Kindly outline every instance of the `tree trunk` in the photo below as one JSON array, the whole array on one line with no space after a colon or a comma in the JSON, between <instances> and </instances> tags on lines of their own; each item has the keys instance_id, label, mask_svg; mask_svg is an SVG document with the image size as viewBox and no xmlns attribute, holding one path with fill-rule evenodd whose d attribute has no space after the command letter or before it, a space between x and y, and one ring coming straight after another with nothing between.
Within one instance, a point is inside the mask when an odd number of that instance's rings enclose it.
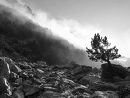
<instances>
[{"instance_id":1,"label":"tree trunk","mask_svg":"<svg viewBox=\"0 0 130 98\"><path fill-rule=\"evenodd\" d=\"M112 68L112 65L110 61L108 60L107 62L110 68Z\"/></svg>"}]
</instances>

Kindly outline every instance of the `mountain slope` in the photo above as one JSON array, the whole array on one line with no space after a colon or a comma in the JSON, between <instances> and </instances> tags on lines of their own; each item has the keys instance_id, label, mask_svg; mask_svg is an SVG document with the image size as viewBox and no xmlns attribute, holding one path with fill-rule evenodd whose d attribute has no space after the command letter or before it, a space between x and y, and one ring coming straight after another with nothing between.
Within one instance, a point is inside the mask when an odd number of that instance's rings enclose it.
<instances>
[{"instance_id":1,"label":"mountain slope","mask_svg":"<svg viewBox=\"0 0 130 98\"><path fill-rule=\"evenodd\" d=\"M19 17L13 14L15 10L12 10L2 5L0 7L2 9L4 9L0 11L0 46L1 44L0 50L2 54L2 55L11 56L15 58L14 60L16 60L17 56L23 57L25 59L29 61L37 61L42 60L48 62L46 63L51 65L56 64L64 64L74 61L77 63L93 66L93 65L97 66L93 62L89 60L85 51L78 49L77 49L67 41L63 39L53 35L49 29L41 27L35 24L30 20L23 16L21 16ZM16 12L16 13L20 14L17 12Z\"/></svg>"}]
</instances>

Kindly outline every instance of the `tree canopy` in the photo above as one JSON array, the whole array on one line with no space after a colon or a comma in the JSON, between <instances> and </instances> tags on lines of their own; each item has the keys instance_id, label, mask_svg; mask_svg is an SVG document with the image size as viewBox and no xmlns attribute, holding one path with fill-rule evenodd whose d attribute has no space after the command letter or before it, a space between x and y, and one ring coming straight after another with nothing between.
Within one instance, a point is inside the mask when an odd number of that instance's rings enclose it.
<instances>
[{"instance_id":1,"label":"tree canopy","mask_svg":"<svg viewBox=\"0 0 130 98\"><path fill-rule=\"evenodd\" d=\"M105 36L106 37L101 37L99 33L98 33L93 36L95 37L91 39L91 45L92 49L90 49L86 47L87 50L86 51L88 54L89 59L93 61L97 61L95 62L99 61L103 62L104 61L109 63L110 65L110 60L113 60L120 57L122 55L118 54L118 49L115 47L117 46L111 47L110 48L111 44L110 42L109 44L107 37Z\"/></svg>"}]
</instances>

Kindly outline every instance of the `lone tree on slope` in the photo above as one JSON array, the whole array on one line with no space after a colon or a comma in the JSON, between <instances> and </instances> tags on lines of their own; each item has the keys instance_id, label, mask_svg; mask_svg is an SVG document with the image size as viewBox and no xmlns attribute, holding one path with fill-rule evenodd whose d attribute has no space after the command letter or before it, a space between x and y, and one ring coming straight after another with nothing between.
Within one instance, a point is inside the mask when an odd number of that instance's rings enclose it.
<instances>
[{"instance_id":1,"label":"lone tree on slope","mask_svg":"<svg viewBox=\"0 0 130 98\"><path fill-rule=\"evenodd\" d=\"M110 61L111 60L113 60L120 57L122 55L118 54L118 49L115 47L117 46L115 46L111 48L110 47L111 43L109 43L106 36L104 38L99 35L99 33L98 33L94 35L94 38L92 38L91 43L91 45L92 49L89 49L86 47L87 50L86 51L88 54L89 59L93 61L97 61L95 62L99 61L103 62L104 61L108 63L109 67L113 68L112 67L112 65Z\"/></svg>"}]
</instances>

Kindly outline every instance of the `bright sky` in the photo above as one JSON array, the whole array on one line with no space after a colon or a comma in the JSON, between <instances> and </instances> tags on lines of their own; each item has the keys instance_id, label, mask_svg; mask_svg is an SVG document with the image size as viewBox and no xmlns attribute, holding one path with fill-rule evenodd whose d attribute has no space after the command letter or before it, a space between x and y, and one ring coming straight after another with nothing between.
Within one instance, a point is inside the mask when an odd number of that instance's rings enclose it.
<instances>
[{"instance_id":1,"label":"bright sky","mask_svg":"<svg viewBox=\"0 0 130 98\"><path fill-rule=\"evenodd\" d=\"M33 10L38 11L44 12L44 14L47 14L47 19L51 19L50 25L48 22L48 26L52 25L53 22L53 26L57 24L54 23L58 23L57 28L62 31L70 31L76 38L80 39L82 43L84 46L85 47L90 45L90 36L91 38L94 34L99 32L102 36L107 36L109 41L114 45L116 45L119 50L119 53L124 56L129 57L130 57L130 0L21 0L24 2L28 4ZM59 28L60 27L59 24L60 24L65 27L63 27ZM51 28L55 30L53 31L59 32L53 28ZM72 37L67 35L66 37ZM75 25L76 23L76 27Z\"/></svg>"}]
</instances>

